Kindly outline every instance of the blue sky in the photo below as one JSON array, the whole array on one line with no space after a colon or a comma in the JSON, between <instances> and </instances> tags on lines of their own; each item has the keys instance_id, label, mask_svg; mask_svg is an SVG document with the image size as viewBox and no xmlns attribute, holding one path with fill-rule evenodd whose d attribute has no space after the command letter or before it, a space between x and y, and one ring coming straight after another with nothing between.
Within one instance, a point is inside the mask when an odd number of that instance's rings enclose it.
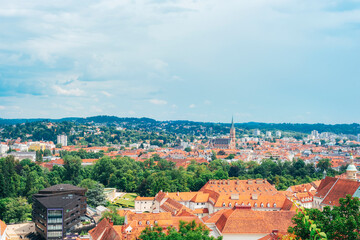
<instances>
[{"instance_id":1,"label":"blue sky","mask_svg":"<svg viewBox=\"0 0 360 240\"><path fill-rule=\"evenodd\" d=\"M54 1L42 0L0 0L0 118L54 118L74 116L113 115L124 117L149 117L161 120L185 119L199 121L230 122L232 114L236 122L258 121L263 122L351 123L360 121L360 1L314 0L180 0L58 0Z\"/></svg>"}]
</instances>

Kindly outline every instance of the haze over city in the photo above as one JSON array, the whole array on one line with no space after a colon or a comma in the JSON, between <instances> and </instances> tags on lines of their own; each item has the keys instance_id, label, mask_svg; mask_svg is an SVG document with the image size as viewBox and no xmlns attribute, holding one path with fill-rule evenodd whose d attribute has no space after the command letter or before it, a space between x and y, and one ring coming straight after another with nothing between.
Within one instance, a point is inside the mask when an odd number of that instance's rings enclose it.
<instances>
[{"instance_id":1,"label":"haze over city","mask_svg":"<svg viewBox=\"0 0 360 240\"><path fill-rule=\"evenodd\" d=\"M1 0L0 25L0 118L56 118L74 116L114 115L122 117L149 117L161 120L183 119L198 121L228 122L233 114L235 122L259 121L264 122L350 123L359 122L360 112L356 110L360 101L359 89L360 31L360 1L292 1L286 0L224 1L215 0L203 1L117 1L113 0L91 1L43 1Z\"/></svg>"}]
</instances>

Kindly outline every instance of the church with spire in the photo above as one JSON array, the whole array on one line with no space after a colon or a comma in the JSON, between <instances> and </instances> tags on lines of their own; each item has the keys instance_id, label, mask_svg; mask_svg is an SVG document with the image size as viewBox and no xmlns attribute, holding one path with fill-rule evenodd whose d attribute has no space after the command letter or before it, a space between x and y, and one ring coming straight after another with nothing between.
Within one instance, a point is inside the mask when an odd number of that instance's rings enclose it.
<instances>
[{"instance_id":1,"label":"church with spire","mask_svg":"<svg viewBox=\"0 0 360 240\"><path fill-rule=\"evenodd\" d=\"M235 149L236 147L236 133L234 125L233 118L232 119L230 131L230 134L228 138L217 138L211 139L209 144L210 148L225 149Z\"/></svg>"}]
</instances>

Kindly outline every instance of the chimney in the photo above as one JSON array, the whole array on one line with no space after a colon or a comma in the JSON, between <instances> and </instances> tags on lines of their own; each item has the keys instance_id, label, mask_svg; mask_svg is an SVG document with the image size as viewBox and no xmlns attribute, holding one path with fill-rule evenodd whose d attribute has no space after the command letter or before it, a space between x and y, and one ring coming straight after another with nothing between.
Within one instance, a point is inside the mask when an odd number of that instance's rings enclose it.
<instances>
[{"instance_id":1,"label":"chimney","mask_svg":"<svg viewBox=\"0 0 360 240\"><path fill-rule=\"evenodd\" d=\"M272 237L277 237L278 235L279 230L273 230L272 233ZM273 238L276 239L278 238Z\"/></svg>"},{"instance_id":2,"label":"chimney","mask_svg":"<svg viewBox=\"0 0 360 240\"><path fill-rule=\"evenodd\" d=\"M108 221L111 227L112 225L113 227L113 221L109 218L108 217Z\"/></svg>"}]
</instances>

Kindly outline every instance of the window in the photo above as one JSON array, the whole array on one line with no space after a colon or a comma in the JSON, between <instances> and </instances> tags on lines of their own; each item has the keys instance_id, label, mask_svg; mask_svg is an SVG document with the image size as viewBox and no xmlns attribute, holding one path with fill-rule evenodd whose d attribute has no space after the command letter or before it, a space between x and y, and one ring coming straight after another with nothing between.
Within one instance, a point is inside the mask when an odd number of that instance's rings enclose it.
<instances>
[{"instance_id":1,"label":"window","mask_svg":"<svg viewBox=\"0 0 360 240\"><path fill-rule=\"evenodd\" d=\"M267 207L270 207L270 203L267 203Z\"/></svg>"},{"instance_id":2,"label":"window","mask_svg":"<svg viewBox=\"0 0 360 240\"><path fill-rule=\"evenodd\" d=\"M156 224L158 224L158 221L156 220L153 222Z\"/></svg>"},{"instance_id":3,"label":"window","mask_svg":"<svg viewBox=\"0 0 360 240\"><path fill-rule=\"evenodd\" d=\"M264 207L264 205L265 204L261 203L261 207Z\"/></svg>"},{"instance_id":4,"label":"window","mask_svg":"<svg viewBox=\"0 0 360 240\"><path fill-rule=\"evenodd\" d=\"M52 232L48 232L47 236L48 234L48 237L61 237L62 235L62 231L50 231Z\"/></svg>"},{"instance_id":5,"label":"window","mask_svg":"<svg viewBox=\"0 0 360 240\"><path fill-rule=\"evenodd\" d=\"M150 221L146 221L146 224L149 225L150 223Z\"/></svg>"},{"instance_id":6,"label":"window","mask_svg":"<svg viewBox=\"0 0 360 240\"><path fill-rule=\"evenodd\" d=\"M276 207L276 203L273 204L274 208Z\"/></svg>"},{"instance_id":7,"label":"window","mask_svg":"<svg viewBox=\"0 0 360 240\"><path fill-rule=\"evenodd\" d=\"M258 206L256 202L254 205L254 207L257 207Z\"/></svg>"},{"instance_id":8,"label":"window","mask_svg":"<svg viewBox=\"0 0 360 240\"><path fill-rule=\"evenodd\" d=\"M142 225L142 222L140 221L137 223L140 225Z\"/></svg>"},{"instance_id":9,"label":"window","mask_svg":"<svg viewBox=\"0 0 360 240\"><path fill-rule=\"evenodd\" d=\"M224 203L221 205L224 207L227 205Z\"/></svg>"},{"instance_id":10,"label":"window","mask_svg":"<svg viewBox=\"0 0 360 240\"><path fill-rule=\"evenodd\" d=\"M48 225L48 230L62 230L62 224L57 224L55 225Z\"/></svg>"},{"instance_id":11,"label":"window","mask_svg":"<svg viewBox=\"0 0 360 240\"><path fill-rule=\"evenodd\" d=\"M229 203L229 207L233 206L231 205L233 204Z\"/></svg>"}]
</instances>

